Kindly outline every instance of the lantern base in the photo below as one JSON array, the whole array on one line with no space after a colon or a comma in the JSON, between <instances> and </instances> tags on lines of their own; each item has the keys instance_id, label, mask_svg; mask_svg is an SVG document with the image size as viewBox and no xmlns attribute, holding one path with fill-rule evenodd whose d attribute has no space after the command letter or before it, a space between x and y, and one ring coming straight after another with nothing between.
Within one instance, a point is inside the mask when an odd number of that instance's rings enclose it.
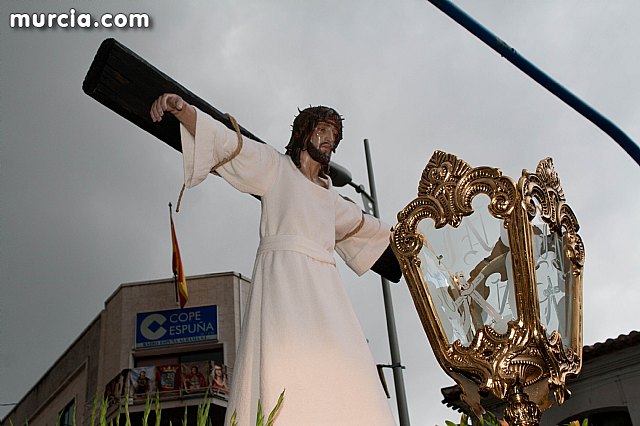
<instances>
[{"instance_id":1,"label":"lantern base","mask_svg":"<svg viewBox=\"0 0 640 426\"><path fill-rule=\"evenodd\" d=\"M523 387L518 381L509 391L508 401L509 405L505 410L505 419L510 426L538 426L540 423L541 415L541 411L535 402L530 401L528 395L524 392Z\"/></svg>"}]
</instances>

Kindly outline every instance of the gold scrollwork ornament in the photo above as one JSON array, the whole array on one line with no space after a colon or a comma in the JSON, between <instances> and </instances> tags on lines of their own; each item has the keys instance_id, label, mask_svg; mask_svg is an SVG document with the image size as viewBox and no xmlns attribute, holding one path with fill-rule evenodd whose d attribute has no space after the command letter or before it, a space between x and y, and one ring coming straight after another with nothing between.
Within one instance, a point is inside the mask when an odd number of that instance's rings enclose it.
<instances>
[{"instance_id":1,"label":"gold scrollwork ornament","mask_svg":"<svg viewBox=\"0 0 640 426\"><path fill-rule=\"evenodd\" d=\"M557 401L561 404L568 393L564 385L567 374L578 374L581 364L581 273L584 260L584 248L577 232L578 226L574 213L567 204L551 159L542 160L533 174L525 171L517 184L498 169L490 167L472 167L452 154L435 151L422 173L418 188L418 196L397 214L398 222L392 232L391 245L399 261L419 316L440 365L460 386L463 392L461 397L479 418L484 411L480 404L479 391L490 391L500 399L510 399L510 410L506 414L517 424L538 424L541 410L551 405L548 396L549 389L553 390ZM499 333L486 324L476 330L472 340L465 347L459 339L450 344L436 313L436 307L422 272L419 255L425 242L424 237L417 229L420 222L428 218L433 219L435 230L446 226L459 227L464 217L473 214L472 201L477 194L486 194L489 198L488 210L492 216L503 221L513 251L522 251L519 255L513 254L514 268L525 268L514 273L519 319L508 321L506 333ZM537 211L535 199L541 216L553 232L566 233L568 244L568 257L571 261L576 284L574 296L578 302L572 319L579 324L573 337L573 349L564 350L561 337L557 331L547 338L544 328L540 323L535 273L533 262L531 221Z\"/></svg>"}]
</instances>

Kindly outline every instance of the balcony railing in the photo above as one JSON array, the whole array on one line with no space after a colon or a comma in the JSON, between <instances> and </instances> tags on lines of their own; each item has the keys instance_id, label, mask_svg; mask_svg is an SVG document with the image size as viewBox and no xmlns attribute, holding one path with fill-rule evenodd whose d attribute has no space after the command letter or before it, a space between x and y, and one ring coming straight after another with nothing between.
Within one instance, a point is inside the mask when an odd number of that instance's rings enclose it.
<instances>
[{"instance_id":1,"label":"balcony railing","mask_svg":"<svg viewBox=\"0 0 640 426\"><path fill-rule=\"evenodd\" d=\"M207 395L215 399L227 400L232 376L232 368L225 365L217 364L212 361L190 363L153 365L128 369L123 370L106 385L104 394L109 406L120 405L124 402L130 405L144 404L149 394L152 398L157 394L161 400L176 399L190 399L191 397Z\"/></svg>"}]
</instances>

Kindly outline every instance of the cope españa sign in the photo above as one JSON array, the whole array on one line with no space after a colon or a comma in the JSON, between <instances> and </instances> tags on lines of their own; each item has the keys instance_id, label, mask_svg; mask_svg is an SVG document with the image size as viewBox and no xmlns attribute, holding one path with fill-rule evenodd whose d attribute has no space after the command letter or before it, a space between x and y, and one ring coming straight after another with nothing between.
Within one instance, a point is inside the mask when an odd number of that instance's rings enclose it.
<instances>
[{"instance_id":1,"label":"cope espa\u00f1a sign","mask_svg":"<svg viewBox=\"0 0 640 426\"><path fill-rule=\"evenodd\" d=\"M136 348L144 348L207 341L214 341L218 338L217 305L142 313L137 313L136 328Z\"/></svg>"}]
</instances>

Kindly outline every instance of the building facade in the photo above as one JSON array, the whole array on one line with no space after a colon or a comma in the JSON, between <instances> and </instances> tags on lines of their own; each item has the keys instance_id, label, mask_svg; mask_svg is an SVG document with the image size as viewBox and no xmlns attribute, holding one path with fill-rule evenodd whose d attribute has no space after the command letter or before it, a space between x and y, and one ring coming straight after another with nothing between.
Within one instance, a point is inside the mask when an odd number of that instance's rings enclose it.
<instances>
[{"instance_id":1,"label":"building facade","mask_svg":"<svg viewBox=\"0 0 640 426\"><path fill-rule=\"evenodd\" d=\"M96 413L104 403L108 420L122 414L125 403L133 422L142 417L148 396L152 399L157 395L161 403L161 424L181 424L186 412L189 425L195 425L196 408L206 398L211 401L209 414L214 426L223 423L227 399L243 316L249 291L250 280L236 273L231 272L194 276L187 279L190 300L182 310L177 304L174 280L170 279L122 284L105 303L104 309L3 420L1 426L16 425L45 426L90 425L95 400L97 404ZM153 409L148 424L155 424Z\"/></svg>"}]
</instances>

